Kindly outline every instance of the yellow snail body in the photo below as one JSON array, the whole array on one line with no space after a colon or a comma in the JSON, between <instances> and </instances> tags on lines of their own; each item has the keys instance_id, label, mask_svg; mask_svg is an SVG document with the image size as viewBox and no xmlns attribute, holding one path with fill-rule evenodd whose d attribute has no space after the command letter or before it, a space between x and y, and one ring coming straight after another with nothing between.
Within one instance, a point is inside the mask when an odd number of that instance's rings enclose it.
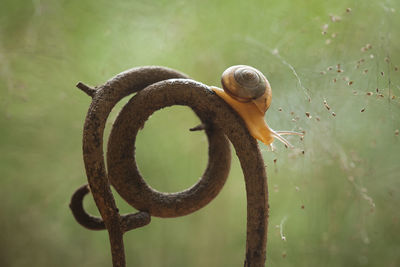
<instances>
[{"instance_id":1,"label":"yellow snail body","mask_svg":"<svg viewBox=\"0 0 400 267\"><path fill-rule=\"evenodd\" d=\"M281 135L296 135L303 136L303 134L290 131L275 131L270 128L269 127L264 119L264 116L270 105L272 97L271 87L265 76L258 70L252 67L244 65L236 65L229 68L223 72L221 79L223 89L216 87L211 87L213 91L233 108L243 119L250 133L255 139L259 140L273 149L272 144L275 138L282 142L288 147L294 147Z\"/></svg>"}]
</instances>

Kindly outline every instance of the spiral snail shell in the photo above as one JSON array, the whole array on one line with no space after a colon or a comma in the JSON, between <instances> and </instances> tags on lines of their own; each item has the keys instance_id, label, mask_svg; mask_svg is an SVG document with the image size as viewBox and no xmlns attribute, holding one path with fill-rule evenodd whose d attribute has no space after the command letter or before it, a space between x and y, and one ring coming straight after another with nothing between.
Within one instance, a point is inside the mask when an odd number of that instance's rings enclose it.
<instances>
[{"instance_id":1,"label":"spiral snail shell","mask_svg":"<svg viewBox=\"0 0 400 267\"><path fill-rule=\"evenodd\" d=\"M256 99L262 96L265 92L266 88L271 89L267 86L268 82L265 77L261 72L256 69L249 66L240 65L229 67L229 68L223 72L221 79L222 86L227 93L234 98L241 102L248 102L252 99Z\"/></svg>"},{"instance_id":2,"label":"spiral snail shell","mask_svg":"<svg viewBox=\"0 0 400 267\"><path fill-rule=\"evenodd\" d=\"M270 128L264 120L264 116L270 105L272 98L272 93L270 85L266 77L258 70L252 67L244 65L238 65L230 67L224 71L221 78L221 82L223 89L216 87L211 87L213 91L232 107L243 119L251 135L273 149L272 143L275 138L282 142L288 147L294 147L281 135L296 135L303 136L303 134L290 131L275 131Z\"/></svg>"},{"instance_id":3,"label":"spiral snail shell","mask_svg":"<svg viewBox=\"0 0 400 267\"><path fill-rule=\"evenodd\" d=\"M252 67L244 65L238 65L230 67L224 71L221 77L221 83L224 90L227 94L236 100L240 102L253 102L259 109L264 114L269 107L272 97L270 85L268 81L264 75L258 70Z\"/></svg>"}]
</instances>

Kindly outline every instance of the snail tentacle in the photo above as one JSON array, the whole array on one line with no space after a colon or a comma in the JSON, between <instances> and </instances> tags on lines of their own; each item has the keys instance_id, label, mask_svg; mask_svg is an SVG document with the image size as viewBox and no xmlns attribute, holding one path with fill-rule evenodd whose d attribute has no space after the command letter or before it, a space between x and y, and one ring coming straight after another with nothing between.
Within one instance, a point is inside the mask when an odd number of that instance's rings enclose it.
<instances>
[{"instance_id":1,"label":"snail tentacle","mask_svg":"<svg viewBox=\"0 0 400 267\"><path fill-rule=\"evenodd\" d=\"M282 135L295 135L299 136L304 137L304 134L302 133L291 131L276 131L277 134Z\"/></svg>"},{"instance_id":2,"label":"snail tentacle","mask_svg":"<svg viewBox=\"0 0 400 267\"><path fill-rule=\"evenodd\" d=\"M273 130L271 129L270 128L272 136L284 144L289 148L294 148L294 146L292 145L284 138L279 134Z\"/></svg>"},{"instance_id":3,"label":"snail tentacle","mask_svg":"<svg viewBox=\"0 0 400 267\"><path fill-rule=\"evenodd\" d=\"M274 147L273 143L270 143L268 146L271 152L275 152L275 145Z\"/></svg>"}]
</instances>

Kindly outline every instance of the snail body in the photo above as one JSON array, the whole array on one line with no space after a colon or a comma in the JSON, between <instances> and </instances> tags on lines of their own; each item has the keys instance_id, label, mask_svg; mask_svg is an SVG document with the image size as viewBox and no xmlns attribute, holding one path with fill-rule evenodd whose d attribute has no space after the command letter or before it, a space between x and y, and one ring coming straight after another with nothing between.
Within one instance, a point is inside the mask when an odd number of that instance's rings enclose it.
<instances>
[{"instance_id":1,"label":"snail body","mask_svg":"<svg viewBox=\"0 0 400 267\"><path fill-rule=\"evenodd\" d=\"M224 71L221 78L221 82L223 89L216 87L211 87L213 91L233 108L243 119L251 135L256 139L273 148L272 144L275 138L282 142L288 147L294 147L281 135L295 135L304 136L300 133L289 131L275 131L270 128L264 119L265 112L267 111L271 103L272 97L272 93L270 85L265 76L258 70L252 67L244 65L238 65L230 67Z\"/></svg>"}]
</instances>

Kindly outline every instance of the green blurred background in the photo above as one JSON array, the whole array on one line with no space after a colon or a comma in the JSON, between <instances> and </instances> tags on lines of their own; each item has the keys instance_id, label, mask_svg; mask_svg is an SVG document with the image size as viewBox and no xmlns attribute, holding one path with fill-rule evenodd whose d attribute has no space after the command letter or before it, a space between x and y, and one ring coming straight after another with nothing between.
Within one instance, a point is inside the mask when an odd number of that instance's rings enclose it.
<instances>
[{"instance_id":1,"label":"green blurred background","mask_svg":"<svg viewBox=\"0 0 400 267\"><path fill-rule=\"evenodd\" d=\"M91 99L74 87L79 80L91 85L101 84L118 73L135 66L162 65L181 70L197 80L210 85L219 85L220 74L230 65L245 64L257 67L268 77L273 89L273 102L265 118L275 130L303 130L307 133L303 141L295 137L288 137L297 149L289 150L277 143L277 151L271 153L260 143L267 168L271 207L267 251L267 266L400 266L400 140L396 133L400 126L400 80L397 68L400 64L400 4L397 0L279 1L129 1L1 0L0 8L0 266L111 266L111 259L107 233L88 231L75 222L68 207L69 199L74 190L86 181L81 150L82 125ZM153 219L149 226L126 233L125 240L128 266L243 266L245 247L246 202L243 176L235 155L229 179L219 196L205 208L188 216L172 219ZM191 133L187 130L199 122L188 107L172 107L155 113L137 137L137 155L139 168L150 185L161 191L174 192L191 186L202 173L207 161L207 141L203 133ZM121 212L133 212L132 208L117 197ZM115 108L107 125L106 139L113 120L123 103ZM84 203L93 214L99 214L89 196ZM325 109L324 99L332 110Z\"/></svg>"}]
</instances>

